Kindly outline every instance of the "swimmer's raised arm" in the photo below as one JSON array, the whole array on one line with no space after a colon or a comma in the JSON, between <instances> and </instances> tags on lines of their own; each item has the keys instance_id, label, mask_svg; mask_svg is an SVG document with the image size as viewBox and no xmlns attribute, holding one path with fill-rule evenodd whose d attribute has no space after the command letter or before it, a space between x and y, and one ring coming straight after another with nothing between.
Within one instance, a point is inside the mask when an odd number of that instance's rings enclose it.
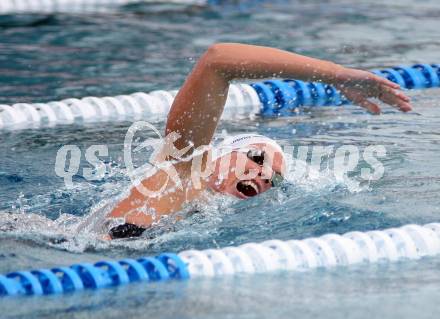
<instances>
[{"instance_id":1,"label":"swimmer's raised arm","mask_svg":"<svg viewBox=\"0 0 440 319\"><path fill-rule=\"evenodd\" d=\"M303 56L272 48L238 44L217 44L210 47L200 59L187 79L176 97L167 119L166 134L173 132L180 134L180 138L173 145L181 150L190 145L197 147L210 144L212 138L223 111L230 81L238 79L251 79L277 77L294 78L306 81L322 81L336 86L349 99L375 113L380 111L378 105L368 100L375 97L404 111L411 110L409 100L403 93L398 91L398 85L365 71L351 69L329 62ZM158 191L152 196L141 193L137 187L133 187L129 195L115 206L108 217L124 217L127 224L111 230L110 234L112 238L130 235L139 231L138 227L148 227L162 216L171 214L180 210L184 205L201 196L204 189L211 189L218 192L232 195L242 199L254 196L274 186L274 174L281 176L282 156L281 154L271 167L273 174L271 179L263 178L262 171L255 178L242 181L231 170L224 176L216 172L203 181L203 187L196 188L190 183L177 184L173 181L168 182L169 173L159 169L154 175L145 178L141 183L146 189L159 190L164 184L167 188L163 191ZM181 179L191 180L191 161L182 161L173 166ZM244 164L258 170L263 170L260 160L266 158L264 149L260 155L246 156L242 159ZM255 143L254 148L269 146L276 154L276 142L267 142ZM238 158L237 152L233 155ZM189 150L185 155L190 155Z\"/></svg>"},{"instance_id":2,"label":"swimmer's raised arm","mask_svg":"<svg viewBox=\"0 0 440 319\"><path fill-rule=\"evenodd\" d=\"M408 97L402 92L398 91L399 85L365 71L347 68L330 62L304 56L273 48L249 45L229 43L212 45L202 56L190 74L176 97L168 116L166 130L167 134L173 131L179 133L182 137L174 144L180 149L192 144L196 147L210 143L224 108L230 81L241 79L252 79L277 77L298 79L306 81L320 81L335 85L350 100L373 113L379 113L380 109L378 105L368 99L376 98L405 112L411 110Z\"/></svg>"}]
</instances>

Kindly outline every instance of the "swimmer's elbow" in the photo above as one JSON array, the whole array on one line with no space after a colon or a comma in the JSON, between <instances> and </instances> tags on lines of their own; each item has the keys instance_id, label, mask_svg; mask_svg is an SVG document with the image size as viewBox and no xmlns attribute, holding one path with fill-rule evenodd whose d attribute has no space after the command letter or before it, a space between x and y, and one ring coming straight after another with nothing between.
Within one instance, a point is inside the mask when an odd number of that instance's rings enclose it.
<instances>
[{"instance_id":1,"label":"swimmer's elbow","mask_svg":"<svg viewBox=\"0 0 440 319\"><path fill-rule=\"evenodd\" d=\"M209 46L207 50L205 51L204 56L204 57L212 62L214 62L218 61L223 51L224 53L226 45L226 44L221 43L217 43Z\"/></svg>"},{"instance_id":2,"label":"swimmer's elbow","mask_svg":"<svg viewBox=\"0 0 440 319\"><path fill-rule=\"evenodd\" d=\"M217 43L212 45L207 49L203 55L200 60L200 66L210 71L215 72L222 75L222 76L227 77L228 72L226 72L228 69L227 64L228 66L228 52L230 48L231 44L223 43Z\"/></svg>"}]
</instances>

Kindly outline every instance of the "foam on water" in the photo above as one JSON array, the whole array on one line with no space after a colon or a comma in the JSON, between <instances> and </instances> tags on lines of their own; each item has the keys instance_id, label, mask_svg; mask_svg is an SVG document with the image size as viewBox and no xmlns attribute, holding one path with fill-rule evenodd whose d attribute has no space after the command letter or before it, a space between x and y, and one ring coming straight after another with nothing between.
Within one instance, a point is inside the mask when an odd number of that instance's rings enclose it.
<instances>
[{"instance_id":1,"label":"foam on water","mask_svg":"<svg viewBox=\"0 0 440 319\"><path fill-rule=\"evenodd\" d=\"M158 244L165 245L169 241L191 241L191 236L196 236L203 240L203 233L207 234L218 226L226 216L236 214L240 211L240 200L224 195L207 193L205 199L187 206L181 212L167 216L156 222L153 228L147 231L139 238L124 240L109 241L101 230L106 217L117 200L124 197L127 191L121 191L115 201L113 188L130 190L131 184L127 185L126 180L119 183L104 183L99 186L105 194L107 190L107 199L103 199L80 216L75 215L68 212L62 213L55 219L51 219L45 216L44 212L38 213L32 213L26 212L26 205L20 204L9 212L0 212L0 233L5 239L9 236L15 238L23 236L40 244L67 251L79 253L86 251L101 250L110 250L114 248L128 248L134 250L145 251L147 247ZM331 191L335 186L344 186L337 182L333 176L326 175L316 170L304 161L291 159L288 162L288 170L282 187L270 190L268 194L263 194L263 201L270 200L271 206L279 205L288 201L292 194L298 192L311 193ZM74 185L76 186L57 190L64 194L89 193L90 189L97 187L90 184L83 183ZM124 176L125 169L113 168L112 173L108 178ZM177 222L177 217L185 217Z\"/></svg>"}]
</instances>

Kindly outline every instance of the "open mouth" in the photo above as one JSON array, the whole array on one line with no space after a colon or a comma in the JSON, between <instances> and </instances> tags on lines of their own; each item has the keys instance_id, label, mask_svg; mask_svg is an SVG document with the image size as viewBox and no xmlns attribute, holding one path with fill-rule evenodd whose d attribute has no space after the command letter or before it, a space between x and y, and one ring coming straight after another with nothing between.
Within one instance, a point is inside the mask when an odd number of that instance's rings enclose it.
<instances>
[{"instance_id":1,"label":"open mouth","mask_svg":"<svg viewBox=\"0 0 440 319\"><path fill-rule=\"evenodd\" d=\"M257 184L252 181L239 181L236 187L239 192L248 197L252 197L258 195L258 193L259 193Z\"/></svg>"}]
</instances>

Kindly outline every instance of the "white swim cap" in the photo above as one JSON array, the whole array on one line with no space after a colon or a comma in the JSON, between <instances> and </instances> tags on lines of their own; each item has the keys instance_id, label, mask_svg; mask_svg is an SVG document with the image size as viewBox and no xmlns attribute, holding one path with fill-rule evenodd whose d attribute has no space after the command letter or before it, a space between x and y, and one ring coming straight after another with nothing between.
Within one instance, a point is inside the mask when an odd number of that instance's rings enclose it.
<instances>
[{"instance_id":1,"label":"white swim cap","mask_svg":"<svg viewBox=\"0 0 440 319\"><path fill-rule=\"evenodd\" d=\"M215 160L234 151L248 147L255 144L266 144L271 146L278 152L283 156L283 160L285 160L284 152L279 144L274 140L268 137L262 135L256 134L241 134L227 137L218 145L214 148L213 153L213 159Z\"/></svg>"}]
</instances>

